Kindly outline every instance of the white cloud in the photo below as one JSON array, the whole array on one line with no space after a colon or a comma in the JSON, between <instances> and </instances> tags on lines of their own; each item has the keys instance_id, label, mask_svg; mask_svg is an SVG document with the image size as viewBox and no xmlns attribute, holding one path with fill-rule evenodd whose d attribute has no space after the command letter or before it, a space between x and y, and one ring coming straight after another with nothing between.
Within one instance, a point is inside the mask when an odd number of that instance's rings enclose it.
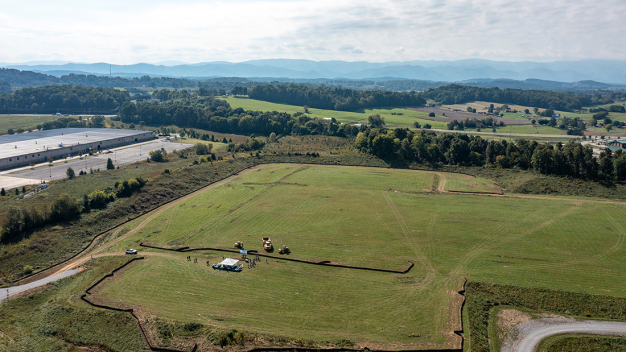
<instances>
[{"instance_id":1,"label":"white cloud","mask_svg":"<svg viewBox=\"0 0 626 352\"><path fill-rule=\"evenodd\" d=\"M264 58L302 58L318 60L362 60L375 61L479 58L518 61L527 60L544 61L587 58L626 59L626 46L623 39L626 23L620 18L626 11L626 2L622 0L606 0L599 4L593 1L537 0L518 1L502 0L462 0L454 1L432 0L348 0L344 1L314 0L286 1L282 0L186 1L64 1L0 1L0 62L16 62L32 60L62 60L92 62L132 63L171 60L202 62L218 60L239 61Z\"/></svg>"}]
</instances>

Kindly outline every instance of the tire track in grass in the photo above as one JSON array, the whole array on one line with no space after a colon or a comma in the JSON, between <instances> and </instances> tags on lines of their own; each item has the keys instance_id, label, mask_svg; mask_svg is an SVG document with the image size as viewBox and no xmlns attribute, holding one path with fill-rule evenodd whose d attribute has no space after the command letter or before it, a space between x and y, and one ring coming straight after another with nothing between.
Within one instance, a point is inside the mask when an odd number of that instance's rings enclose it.
<instances>
[{"instance_id":1,"label":"tire track in grass","mask_svg":"<svg viewBox=\"0 0 626 352\"><path fill-rule=\"evenodd\" d=\"M492 241L476 248L466 255L463 260L453 271L457 276L463 270L478 256L495 247L517 240L551 225L555 222L573 214L578 210L578 206L572 206L557 216L549 219L534 226L529 229L518 234L509 236L500 241ZM541 209L536 212L542 211Z\"/></svg>"},{"instance_id":2,"label":"tire track in grass","mask_svg":"<svg viewBox=\"0 0 626 352\"><path fill-rule=\"evenodd\" d=\"M225 218L243 207L258 198L262 196L275 187L283 182L287 178L298 172L310 168L307 165L303 165L292 172L284 176L276 182L266 183L266 188L260 191L244 201L231 208L226 212L219 215L209 222L204 225L189 232L185 235L172 240L167 243L169 245L181 245L192 239L194 237L210 227L218 223ZM264 185L259 183L258 185Z\"/></svg>"},{"instance_id":3,"label":"tire track in grass","mask_svg":"<svg viewBox=\"0 0 626 352\"><path fill-rule=\"evenodd\" d=\"M474 246L469 252L460 258L460 262L457 267L452 269L450 273L454 272L454 275L460 275L459 271L466 268L470 261L477 255L481 253L489 244L494 242L497 238L501 238L507 231L510 231L510 224L505 221L501 221L491 232L491 233L482 238L479 243ZM518 218L522 208L518 208L517 211L510 215L511 218Z\"/></svg>"},{"instance_id":4,"label":"tire track in grass","mask_svg":"<svg viewBox=\"0 0 626 352\"><path fill-rule=\"evenodd\" d=\"M110 242L104 243L94 242L90 245L91 249L87 248L82 256L77 257L76 259L66 263L57 270L54 270L51 274L63 272L78 266L82 265L91 259L91 255L96 255L105 250L109 250L114 245L134 234L165 211L176 205L204 192L220 186L224 184L232 181L232 176L223 180L216 182L182 197L151 211L147 217L138 225L133 229ZM117 229L112 232L112 236L116 235L126 226L124 226ZM240 172L240 174L251 171L249 169Z\"/></svg>"},{"instance_id":5,"label":"tire track in grass","mask_svg":"<svg viewBox=\"0 0 626 352\"><path fill-rule=\"evenodd\" d=\"M615 244L607 251L603 253L595 256L597 259L601 259L609 255L614 253L620 249L621 249L624 243L625 237L624 229L618 221L616 221L614 217L610 215L608 211L604 208L604 213L609 221L614 227L618 229L619 233L618 238Z\"/></svg>"},{"instance_id":6,"label":"tire track in grass","mask_svg":"<svg viewBox=\"0 0 626 352\"><path fill-rule=\"evenodd\" d=\"M398 225L400 226L401 234L398 238L405 240L411 247L418 260L425 270L426 274L423 280L418 285L418 289L422 288L432 282L436 276L435 271L430 260L428 258L424 253L418 243L412 235L402 215L389 195L387 191L381 191L393 214L396 218Z\"/></svg>"}]
</instances>

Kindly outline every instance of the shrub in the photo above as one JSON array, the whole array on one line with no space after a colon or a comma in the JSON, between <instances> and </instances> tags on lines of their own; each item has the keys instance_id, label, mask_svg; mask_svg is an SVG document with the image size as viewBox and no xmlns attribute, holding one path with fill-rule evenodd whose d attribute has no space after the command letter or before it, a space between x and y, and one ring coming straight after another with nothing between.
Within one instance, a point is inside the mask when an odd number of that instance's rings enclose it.
<instances>
[{"instance_id":1,"label":"shrub","mask_svg":"<svg viewBox=\"0 0 626 352\"><path fill-rule=\"evenodd\" d=\"M24 275L25 274L29 274L33 272L33 267L29 265L25 265L23 268Z\"/></svg>"},{"instance_id":2,"label":"shrub","mask_svg":"<svg viewBox=\"0 0 626 352\"><path fill-rule=\"evenodd\" d=\"M155 162L162 162L167 161L165 157L166 156L166 152L163 150L156 150L154 151L150 151L149 154L151 160Z\"/></svg>"},{"instance_id":3,"label":"shrub","mask_svg":"<svg viewBox=\"0 0 626 352\"><path fill-rule=\"evenodd\" d=\"M197 143L195 146L195 151L196 155L203 155L211 153L212 147L213 149L213 144L209 143L210 144Z\"/></svg>"},{"instance_id":4,"label":"shrub","mask_svg":"<svg viewBox=\"0 0 626 352\"><path fill-rule=\"evenodd\" d=\"M70 220L78 216L80 212L79 206L75 199L67 194L62 194L53 201L51 208L50 216L52 220L59 221L65 221Z\"/></svg>"},{"instance_id":5,"label":"shrub","mask_svg":"<svg viewBox=\"0 0 626 352\"><path fill-rule=\"evenodd\" d=\"M115 169L115 167L111 158L108 158L107 160L107 164L106 166L107 170L111 170Z\"/></svg>"},{"instance_id":6,"label":"shrub","mask_svg":"<svg viewBox=\"0 0 626 352\"><path fill-rule=\"evenodd\" d=\"M69 179L71 179L75 178L75 174L74 170L70 167L66 170L66 174Z\"/></svg>"},{"instance_id":7,"label":"shrub","mask_svg":"<svg viewBox=\"0 0 626 352\"><path fill-rule=\"evenodd\" d=\"M105 208L108 202L109 197L107 195L104 191L100 190L96 190L89 194L89 198L90 200L89 202L90 208L99 209Z\"/></svg>"}]
</instances>

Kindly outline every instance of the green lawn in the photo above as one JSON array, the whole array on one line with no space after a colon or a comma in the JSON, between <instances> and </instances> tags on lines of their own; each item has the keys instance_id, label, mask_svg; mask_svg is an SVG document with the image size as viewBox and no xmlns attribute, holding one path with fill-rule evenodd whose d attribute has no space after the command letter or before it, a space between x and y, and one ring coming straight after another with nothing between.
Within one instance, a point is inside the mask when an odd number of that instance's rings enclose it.
<instances>
[{"instance_id":1,"label":"green lawn","mask_svg":"<svg viewBox=\"0 0 626 352\"><path fill-rule=\"evenodd\" d=\"M472 192L495 193L501 193L500 187L496 185L491 181L483 178L460 174L454 174L446 173L444 180L439 181L444 183L444 189L447 191Z\"/></svg>"},{"instance_id":2,"label":"green lawn","mask_svg":"<svg viewBox=\"0 0 626 352\"><path fill-rule=\"evenodd\" d=\"M16 130L20 128L27 130L29 128L36 129L37 125L45 122L54 120L59 117L52 115L17 115L12 114L8 115L0 114L0 134L6 134L9 128L10 129Z\"/></svg>"},{"instance_id":3,"label":"green lawn","mask_svg":"<svg viewBox=\"0 0 626 352\"><path fill-rule=\"evenodd\" d=\"M309 108L309 116L314 117L334 117L338 122L349 123L367 123L369 115L378 114L384 118L388 128L405 127L413 127L413 122L418 122L421 124L429 124L434 128L445 128L445 122L432 121L422 118L429 115L427 113L418 111L389 107L391 108L371 109L367 109L357 112L352 112ZM233 109L241 107L246 110L273 111L284 112L292 114L298 112L304 113L303 107L283 104L272 103L258 100L243 98L237 98L230 96L222 99L227 100ZM396 115L401 112L403 115Z\"/></svg>"},{"instance_id":4,"label":"green lawn","mask_svg":"<svg viewBox=\"0 0 626 352\"><path fill-rule=\"evenodd\" d=\"M221 186L175 204L149 221L136 232L110 249L117 253L142 241L161 246L205 246L231 248L235 241L242 240L247 249L261 250L261 237L270 236L275 246L288 245L292 250L291 258L397 270L405 269L409 260L417 265L406 275L314 266L271 259L241 273L215 272L203 263L221 260L220 252L191 253L201 264L185 261L186 253L141 250L149 259L130 268L120 278L104 285L99 294L102 299L128 306L142 306L144 313L226 329L235 328L253 332L320 341L354 340L361 346L385 346L389 343L400 343L402 347L450 347L455 340L450 334L458 320L456 293L463 277L473 280L626 297L622 281L626 260L624 242L626 209L620 204L544 198L530 199L430 193L435 174L430 172L349 167L287 165L262 166L242 173ZM456 175L443 175L450 181L446 189L494 189L488 182ZM141 217L129 224L127 228L135 228L147 218Z\"/></svg>"}]
</instances>

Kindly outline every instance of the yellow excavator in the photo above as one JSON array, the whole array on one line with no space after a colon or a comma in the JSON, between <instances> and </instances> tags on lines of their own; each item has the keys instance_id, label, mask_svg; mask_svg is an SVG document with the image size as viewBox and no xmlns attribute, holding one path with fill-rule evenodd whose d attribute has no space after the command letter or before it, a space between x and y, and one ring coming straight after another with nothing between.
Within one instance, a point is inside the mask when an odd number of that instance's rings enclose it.
<instances>
[{"instance_id":1,"label":"yellow excavator","mask_svg":"<svg viewBox=\"0 0 626 352\"><path fill-rule=\"evenodd\" d=\"M271 251L273 248L271 241L272 240L268 237L264 237L263 239L262 237L263 247L266 251Z\"/></svg>"}]
</instances>

